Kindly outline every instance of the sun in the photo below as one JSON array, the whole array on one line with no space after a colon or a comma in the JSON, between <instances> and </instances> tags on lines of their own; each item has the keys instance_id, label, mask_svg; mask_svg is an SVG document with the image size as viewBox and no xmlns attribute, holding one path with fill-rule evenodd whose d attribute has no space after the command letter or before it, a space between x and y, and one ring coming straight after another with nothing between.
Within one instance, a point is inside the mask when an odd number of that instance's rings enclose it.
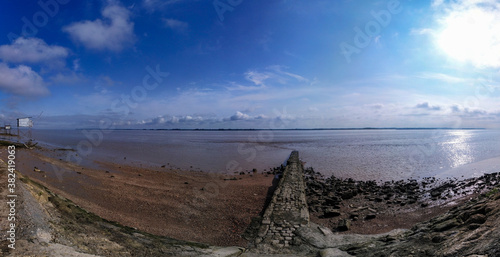
<instances>
[{"instance_id":1,"label":"sun","mask_svg":"<svg viewBox=\"0 0 500 257\"><path fill-rule=\"evenodd\" d=\"M453 59L462 63L470 63L475 66L480 67L500 67L500 10L476 6L470 7L468 8L450 12L447 16L440 20L441 28L436 36L436 42L440 50Z\"/></svg>"}]
</instances>

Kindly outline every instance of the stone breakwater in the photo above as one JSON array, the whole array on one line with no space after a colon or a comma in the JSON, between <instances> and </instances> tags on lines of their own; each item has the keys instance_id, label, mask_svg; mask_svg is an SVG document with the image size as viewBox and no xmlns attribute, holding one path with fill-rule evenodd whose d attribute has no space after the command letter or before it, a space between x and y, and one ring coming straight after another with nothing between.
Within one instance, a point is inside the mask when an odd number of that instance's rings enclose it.
<instances>
[{"instance_id":1,"label":"stone breakwater","mask_svg":"<svg viewBox=\"0 0 500 257\"><path fill-rule=\"evenodd\" d=\"M257 237L255 241L257 244L270 246L275 249L279 249L293 245L301 245L300 239L296 236L295 231L301 227L309 225L309 213L306 199L303 167L299 159L298 151L293 151L288 159L287 164L277 187L272 198L263 215L261 225Z\"/></svg>"}]
</instances>

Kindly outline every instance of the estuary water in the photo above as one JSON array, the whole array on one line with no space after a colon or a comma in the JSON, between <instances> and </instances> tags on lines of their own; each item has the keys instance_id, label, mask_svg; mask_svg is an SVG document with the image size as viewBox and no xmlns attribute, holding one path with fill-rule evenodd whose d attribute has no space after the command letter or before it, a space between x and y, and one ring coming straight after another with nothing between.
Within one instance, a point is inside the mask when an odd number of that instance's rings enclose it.
<instances>
[{"instance_id":1,"label":"estuary water","mask_svg":"<svg viewBox=\"0 0 500 257\"><path fill-rule=\"evenodd\" d=\"M182 169L231 173L255 169L262 171L278 166L285 161L292 150L298 150L306 167L312 167L317 171L327 176L333 175L340 177L367 180L394 180L432 176L443 177L470 177L482 174L500 171L500 130L425 130L413 129L409 130L293 130L271 131L172 131L150 130L33 130L33 139L43 145L55 148L74 149L77 154L87 162L102 161L159 167L163 165Z\"/></svg>"}]
</instances>

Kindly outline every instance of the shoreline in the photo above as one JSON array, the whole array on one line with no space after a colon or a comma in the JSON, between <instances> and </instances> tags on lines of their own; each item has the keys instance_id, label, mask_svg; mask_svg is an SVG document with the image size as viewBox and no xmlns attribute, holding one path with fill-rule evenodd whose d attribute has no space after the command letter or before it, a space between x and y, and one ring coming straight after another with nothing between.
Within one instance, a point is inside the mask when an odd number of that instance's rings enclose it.
<instances>
[{"instance_id":1,"label":"shoreline","mask_svg":"<svg viewBox=\"0 0 500 257\"><path fill-rule=\"evenodd\" d=\"M23 164L18 167L23 174L74 202L79 206L103 218L153 234L221 246L247 246L251 241L242 237L254 218L260 215L272 190L273 175L264 172L236 175L169 169L165 167L145 168L109 163L100 163L103 169L91 169L48 157L39 152L20 149L18 159L23 159ZM414 225L440 215L480 193L466 190L467 185L474 187L481 181L454 180L416 181L412 180L392 182L380 185L373 181L357 181L352 179L324 178L309 167L306 171L306 182L309 189L314 188L313 184L320 184L322 188L328 189L327 182L334 185L341 190L328 190L318 195L318 190L308 190L307 196L312 222L325 226L340 234L378 234L401 228L409 229ZM62 182L51 169L51 164L65 170ZM338 222L345 219L350 220L350 226L347 230L339 229ZM352 196L340 194L354 188L365 188L361 191ZM464 193L449 197L455 186L464 188ZM396 197L407 199L415 195L419 196L417 201L397 202ZM386 200L382 192L388 190L399 191ZM489 179L489 185L498 186L499 175L495 173L495 179ZM417 182L419 190L399 190L406 187L415 189ZM439 197L431 197L433 190L439 193ZM481 190L486 190L489 186L485 184Z\"/></svg>"}]
</instances>

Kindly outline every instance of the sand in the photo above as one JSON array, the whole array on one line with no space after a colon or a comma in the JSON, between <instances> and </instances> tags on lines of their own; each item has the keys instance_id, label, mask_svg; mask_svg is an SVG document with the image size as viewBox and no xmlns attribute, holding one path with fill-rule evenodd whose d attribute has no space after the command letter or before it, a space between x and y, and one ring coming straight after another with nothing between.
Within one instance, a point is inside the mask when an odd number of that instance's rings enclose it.
<instances>
[{"instance_id":1,"label":"sand","mask_svg":"<svg viewBox=\"0 0 500 257\"><path fill-rule=\"evenodd\" d=\"M231 175L175 170L159 167L150 167L144 168L106 163L99 163L100 169L83 167L55 158L47 157L47 150L19 150L17 159L23 161L18 164L19 171L86 209L108 220L115 221L153 234L174 237L174 238L223 246L235 245L246 246L248 241L240 237L250 223L252 217L257 217L263 208L274 176L255 173L240 175ZM53 165L63 171L55 173Z\"/></svg>"}]
</instances>

